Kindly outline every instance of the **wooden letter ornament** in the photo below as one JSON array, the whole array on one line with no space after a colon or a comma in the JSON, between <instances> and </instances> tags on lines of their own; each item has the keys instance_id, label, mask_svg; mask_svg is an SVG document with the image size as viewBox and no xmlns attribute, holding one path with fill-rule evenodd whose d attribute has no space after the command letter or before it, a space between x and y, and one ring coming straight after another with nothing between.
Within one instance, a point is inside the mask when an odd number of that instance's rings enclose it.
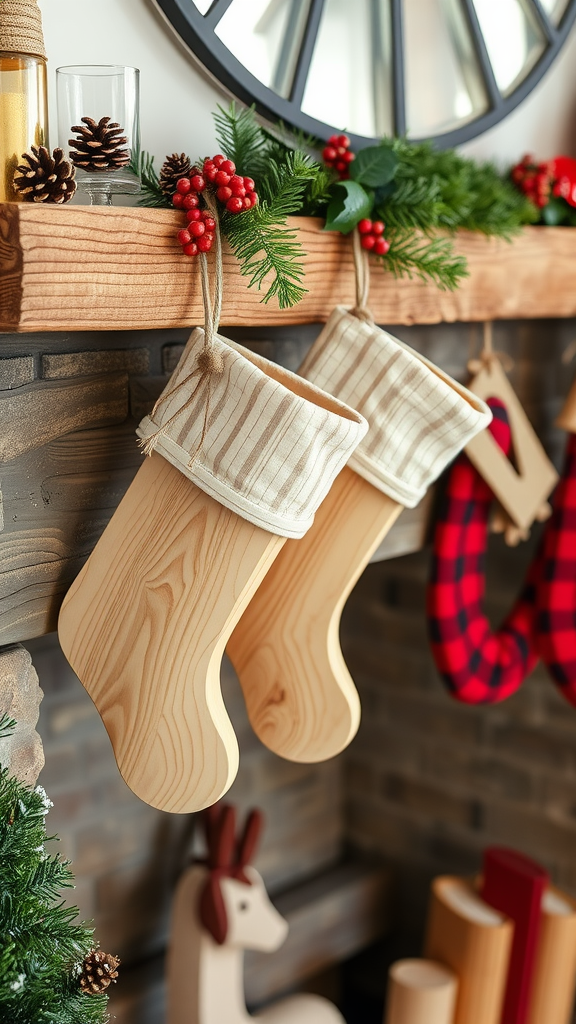
<instances>
[{"instance_id":1,"label":"wooden letter ornament","mask_svg":"<svg viewBox=\"0 0 576 1024\"><path fill-rule=\"evenodd\" d=\"M387 1003L384 1024L453 1024L458 985L458 979L455 973L443 964L430 960L412 959L399 961L392 965L389 972Z\"/></svg>"},{"instance_id":2,"label":"wooden letter ornament","mask_svg":"<svg viewBox=\"0 0 576 1024\"><path fill-rule=\"evenodd\" d=\"M558 474L547 456L516 395L496 354L492 352L490 339L485 349L488 356L481 368L468 384L469 389L481 399L499 398L505 405L512 431L513 450L517 469L504 454L488 430L481 432L466 445L466 453L516 527L525 530L536 520L545 520L551 512L546 500L557 482ZM491 339L491 325L487 324L486 338Z\"/></svg>"},{"instance_id":3,"label":"wooden letter ornament","mask_svg":"<svg viewBox=\"0 0 576 1024\"><path fill-rule=\"evenodd\" d=\"M459 978L459 987L454 1016L453 1024L500 1024L513 935L513 923L479 898L471 883L458 877L442 876L435 879L432 886L425 945L425 956L443 963L450 967Z\"/></svg>"}]
</instances>

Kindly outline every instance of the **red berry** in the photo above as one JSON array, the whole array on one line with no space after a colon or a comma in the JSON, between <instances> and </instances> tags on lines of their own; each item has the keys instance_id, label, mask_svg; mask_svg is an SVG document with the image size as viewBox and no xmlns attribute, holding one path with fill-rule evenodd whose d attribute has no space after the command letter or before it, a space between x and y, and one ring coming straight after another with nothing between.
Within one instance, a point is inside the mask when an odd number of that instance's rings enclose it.
<instances>
[{"instance_id":1,"label":"red berry","mask_svg":"<svg viewBox=\"0 0 576 1024\"><path fill-rule=\"evenodd\" d=\"M200 238L205 232L205 224L201 221L192 222L189 226L190 234L195 238Z\"/></svg>"},{"instance_id":2,"label":"red berry","mask_svg":"<svg viewBox=\"0 0 576 1024\"><path fill-rule=\"evenodd\" d=\"M222 186L218 188L216 194L218 199L222 202L227 202L232 196L232 192L230 188L226 186Z\"/></svg>"},{"instance_id":3,"label":"red berry","mask_svg":"<svg viewBox=\"0 0 576 1024\"><path fill-rule=\"evenodd\" d=\"M232 189L236 186L240 186L244 187L244 180L242 176L234 174L230 178L229 185Z\"/></svg>"},{"instance_id":4,"label":"red berry","mask_svg":"<svg viewBox=\"0 0 576 1024\"><path fill-rule=\"evenodd\" d=\"M365 218L361 220L358 224L358 229L361 234L369 234L372 230L373 225L371 220Z\"/></svg>"},{"instance_id":5,"label":"red berry","mask_svg":"<svg viewBox=\"0 0 576 1024\"><path fill-rule=\"evenodd\" d=\"M227 201L226 206L227 210L232 213L237 213L241 212L244 208L244 204L242 198L234 196Z\"/></svg>"},{"instance_id":6,"label":"red berry","mask_svg":"<svg viewBox=\"0 0 576 1024\"><path fill-rule=\"evenodd\" d=\"M545 207L547 205L548 201L547 197L543 195L538 195L535 201L537 206L541 208Z\"/></svg>"},{"instance_id":7,"label":"red berry","mask_svg":"<svg viewBox=\"0 0 576 1024\"><path fill-rule=\"evenodd\" d=\"M212 163L218 168L220 168L223 163L225 162L226 158L221 154L216 154L212 159Z\"/></svg>"},{"instance_id":8,"label":"red berry","mask_svg":"<svg viewBox=\"0 0 576 1024\"><path fill-rule=\"evenodd\" d=\"M337 151L335 147L331 146L327 146L323 149L322 154L323 160L327 163L332 163L336 160L337 156Z\"/></svg>"},{"instance_id":9,"label":"red berry","mask_svg":"<svg viewBox=\"0 0 576 1024\"><path fill-rule=\"evenodd\" d=\"M230 181L230 175L222 170L218 170L218 171L215 177L215 182L217 186L228 186Z\"/></svg>"},{"instance_id":10,"label":"red berry","mask_svg":"<svg viewBox=\"0 0 576 1024\"><path fill-rule=\"evenodd\" d=\"M372 233L378 236L382 235L384 233L385 227L384 223L379 220L372 222Z\"/></svg>"},{"instance_id":11,"label":"red berry","mask_svg":"<svg viewBox=\"0 0 576 1024\"><path fill-rule=\"evenodd\" d=\"M197 174L192 177L191 182L191 187L197 192L202 192L206 187L206 183L204 179L200 174Z\"/></svg>"},{"instance_id":12,"label":"red berry","mask_svg":"<svg viewBox=\"0 0 576 1024\"><path fill-rule=\"evenodd\" d=\"M249 210L252 206L252 200L250 194L245 196L243 200L244 208Z\"/></svg>"},{"instance_id":13,"label":"red berry","mask_svg":"<svg viewBox=\"0 0 576 1024\"><path fill-rule=\"evenodd\" d=\"M183 196L190 192L191 188L191 182L189 178L183 177L177 181L176 188L179 193Z\"/></svg>"},{"instance_id":14,"label":"red berry","mask_svg":"<svg viewBox=\"0 0 576 1024\"><path fill-rule=\"evenodd\" d=\"M205 178L210 182L214 182L217 174L218 173L218 169L215 164L211 161L206 161L204 165L203 172Z\"/></svg>"},{"instance_id":15,"label":"red berry","mask_svg":"<svg viewBox=\"0 0 576 1024\"><path fill-rule=\"evenodd\" d=\"M390 242L382 237L377 237L373 248L373 252L377 255L385 255L389 251L390 247Z\"/></svg>"},{"instance_id":16,"label":"red berry","mask_svg":"<svg viewBox=\"0 0 576 1024\"><path fill-rule=\"evenodd\" d=\"M258 195L255 191L253 192L252 192L250 197L251 199L251 203L252 207L254 207L258 205L259 199Z\"/></svg>"},{"instance_id":17,"label":"red berry","mask_svg":"<svg viewBox=\"0 0 576 1024\"><path fill-rule=\"evenodd\" d=\"M210 240L212 242L214 239L214 232L210 231L207 230L202 238Z\"/></svg>"},{"instance_id":18,"label":"red berry","mask_svg":"<svg viewBox=\"0 0 576 1024\"><path fill-rule=\"evenodd\" d=\"M203 220L205 227L206 232L214 232L216 225L215 219L209 214L207 216L203 216Z\"/></svg>"},{"instance_id":19,"label":"red berry","mask_svg":"<svg viewBox=\"0 0 576 1024\"><path fill-rule=\"evenodd\" d=\"M186 229L181 229L177 235L178 240L182 246L190 243L192 241L190 232Z\"/></svg>"},{"instance_id":20,"label":"red berry","mask_svg":"<svg viewBox=\"0 0 576 1024\"><path fill-rule=\"evenodd\" d=\"M336 147L340 144L339 140L339 136L335 134L330 137L328 141L328 145L335 147Z\"/></svg>"},{"instance_id":21,"label":"red berry","mask_svg":"<svg viewBox=\"0 0 576 1024\"><path fill-rule=\"evenodd\" d=\"M189 222L196 221L200 220L202 217L202 213L203 212L196 208L188 211L186 215Z\"/></svg>"},{"instance_id":22,"label":"red berry","mask_svg":"<svg viewBox=\"0 0 576 1024\"><path fill-rule=\"evenodd\" d=\"M346 155L347 151L346 147L340 146L338 147L337 148L337 156L341 159Z\"/></svg>"},{"instance_id":23,"label":"red berry","mask_svg":"<svg viewBox=\"0 0 576 1024\"><path fill-rule=\"evenodd\" d=\"M213 241L213 237L208 237L205 235L198 239L197 246L199 251L206 253L210 251L212 247Z\"/></svg>"},{"instance_id":24,"label":"red berry","mask_svg":"<svg viewBox=\"0 0 576 1024\"><path fill-rule=\"evenodd\" d=\"M236 171L236 166L232 160L226 159L220 164L220 169L230 175L234 175Z\"/></svg>"},{"instance_id":25,"label":"red berry","mask_svg":"<svg viewBox=\"0 0 576 1024\"><path fill-rule=\"evenodd\" d=\"M361 237L361 245L363 249L367 250L371 250L374 248L376 241L376 237L371 234L366 234Z\"/></svg>"},{"instance_id":26,"label":"red berry","mask_svg":"<svg viewBox=\"0 0 576 1024\"><path fill-rule=\"evenodd\" d=\"M348 136L344 134L338 135L338 146L346 148L346 149L350 147L350 140Z\"/></svg>"},{"instance_id":27,"label":"red berry","mask_svg":"<svg viewBox=\"0 0 576 1024\"><path fill-rule=\"evenodd\" d=\"M198 207L199 203L198 196L192 193L190 193L183 197L182 208L189 211Z\"/></svg>"},{"instance_id":28,"label":"red berry","mask_svg":"<svg viewBox=\"0 0 576 1024\"><path fill-rule=\"evenodd\" d=\"M172 202L175 208L182 208L183 206L184 197L177 191L172 198Z\"/></svg>"},{"instance_id":29,"label":"red berry","mask_svg":"<svg viewBox=\"0 0 576 1024\"><path fill-rule=\"evenodd\" d=\"M244 187L247 193L251 192L255 190L255 185L254 180L248 177L243 177L243 183Z\"/></svg>"},{"instance_id":30,"label":"red berry","mask_svg":"<svg viewBox=\"0 0 576 1024\"><path fill-rule=\"evenodd\" d=\"M196 256L198 252L198 247L195 242L191 242L184 246L183 249L184 254L188 256Z\"/></svg>"},{"instance_id":31,"label":"red berry","mask_svg":"<svg viewBox=\"0 0 576 1024\"><path fill-rule=\"evenodd\" d=\"M342 160L338 160L335 164L335 168L337 171L342 173L347 171L348 167L346 163Z\"/></svg>"},{"instance_id":32,"label":"red berry","mask_svg":"<svg viewBox=\"0 0 576 1024\"><path fill-rule=\"evenodd\" d=\"M355 160L355 155L352 151L348 150L343 154L342 160L349 164L350 163Z\"/></svg>"}]
</instances>

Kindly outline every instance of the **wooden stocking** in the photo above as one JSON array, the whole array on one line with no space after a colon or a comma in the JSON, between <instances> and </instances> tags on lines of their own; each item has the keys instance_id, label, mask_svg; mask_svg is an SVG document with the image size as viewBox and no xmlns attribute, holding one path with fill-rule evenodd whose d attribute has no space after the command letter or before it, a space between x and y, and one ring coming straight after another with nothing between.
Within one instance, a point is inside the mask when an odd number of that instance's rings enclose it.
<instances>
[{"instance_id":1,"label":"wooden stocking","mask_svg":"<svg viewBox=\"0 0 576 1024\"><path fill-rule=\"evenodd\" d=\"M215 336L214 355L222 360L222 371L209 389L210 409L207 416L206 390L189 382L203 348L203 331L195 331L154 415L141 423L138 433L156 449L142 466L95 549L64 601L58 627L63 650L103 717L122 776L137 795L157 808L174 812L193 812L216 802L230 786L238 767L238 747L220 692L220 662L230 633L287 538L304 534L333 479L365 431L363 418L288 372Z\"/></svg>"},{"instance_id":2,"label":"wooden stocking","mask_svg":"<svg viewBox=\"0 0 576 1024\"><path fill-rule=\"evenodd\" d=\"M339 646L339 623L344 604L356 581L404 506L416 506L428 487L469 438L487 423L491 417L484 404L390 335L345 310L337 308L300 369L302 375L360 411L369 422L369 430L318 511L313 528L299 544L288 543L241 618L226 647L240 679L251 723L260 739L277 754L295 761L317 762L338 754L350 741L358 728L360 713L358 696Z\"/></svg>"}]
</instances>

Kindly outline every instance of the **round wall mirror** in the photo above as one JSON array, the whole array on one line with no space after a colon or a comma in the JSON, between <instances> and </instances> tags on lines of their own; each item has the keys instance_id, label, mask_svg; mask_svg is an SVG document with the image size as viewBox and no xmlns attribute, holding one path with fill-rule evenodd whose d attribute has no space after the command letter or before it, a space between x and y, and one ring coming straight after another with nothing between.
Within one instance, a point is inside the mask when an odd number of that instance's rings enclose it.
<instances>
[{"instance_id":1,"label":"round wall mirror","mask_svg":"<svg viewBox=\"0 0 576 1024\"><path fill-rule=\"evenodd\" d=\"M406 135L413 140L433 138L443 148L470 140L502 119L532 90L561 49L576 18L576 0L249 0L154 0L188 48L225 87L247 104L255 103L261 113L324 139L335 130L349 132L356 150L385 135Z\"/></svg>"}]
</instances>

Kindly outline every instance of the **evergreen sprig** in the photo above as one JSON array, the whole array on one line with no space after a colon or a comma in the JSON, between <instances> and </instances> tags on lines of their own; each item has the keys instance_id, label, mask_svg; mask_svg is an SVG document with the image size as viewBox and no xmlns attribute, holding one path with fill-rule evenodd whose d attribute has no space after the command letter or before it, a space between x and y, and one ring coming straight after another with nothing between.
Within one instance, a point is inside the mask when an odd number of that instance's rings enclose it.
<instances>
[{"instance_id":1,"label":"evergreen sprig","mask_svg":"<svg viewBox=\"0 0 576 1024\"><path fill-rule=\"evenodd\" d=\"M132 151L130 170L141 180L141 190L137 201L139 205L153 208L172 207L171 199L163 193L160 187L158 175L154 166L154 157L138 148Z\"/></svg>"},{"instance_id":2,"label":"evergreen sprig","mask_svg":"<svg viewBox=\"0 0 576 1024\"><path fill-rule=\"evenodd\" d=\"M5 769L0 771L0 1020L16 1024L105 1024L109 1019L106 1009L108 1001L106 995L86 996L80 989L79 978L85 956L94 949L93 929L77 922L78 912L75 907L65 907L61 900L62 889L73 887L73 876L68 863L59 856L47 854L45 844L48 840L45 817L51 805L42 787L30 788L12 776ZM5 716L0 722L0 731L5 735L13 725Z\"/></svg>"}]
</instances>

